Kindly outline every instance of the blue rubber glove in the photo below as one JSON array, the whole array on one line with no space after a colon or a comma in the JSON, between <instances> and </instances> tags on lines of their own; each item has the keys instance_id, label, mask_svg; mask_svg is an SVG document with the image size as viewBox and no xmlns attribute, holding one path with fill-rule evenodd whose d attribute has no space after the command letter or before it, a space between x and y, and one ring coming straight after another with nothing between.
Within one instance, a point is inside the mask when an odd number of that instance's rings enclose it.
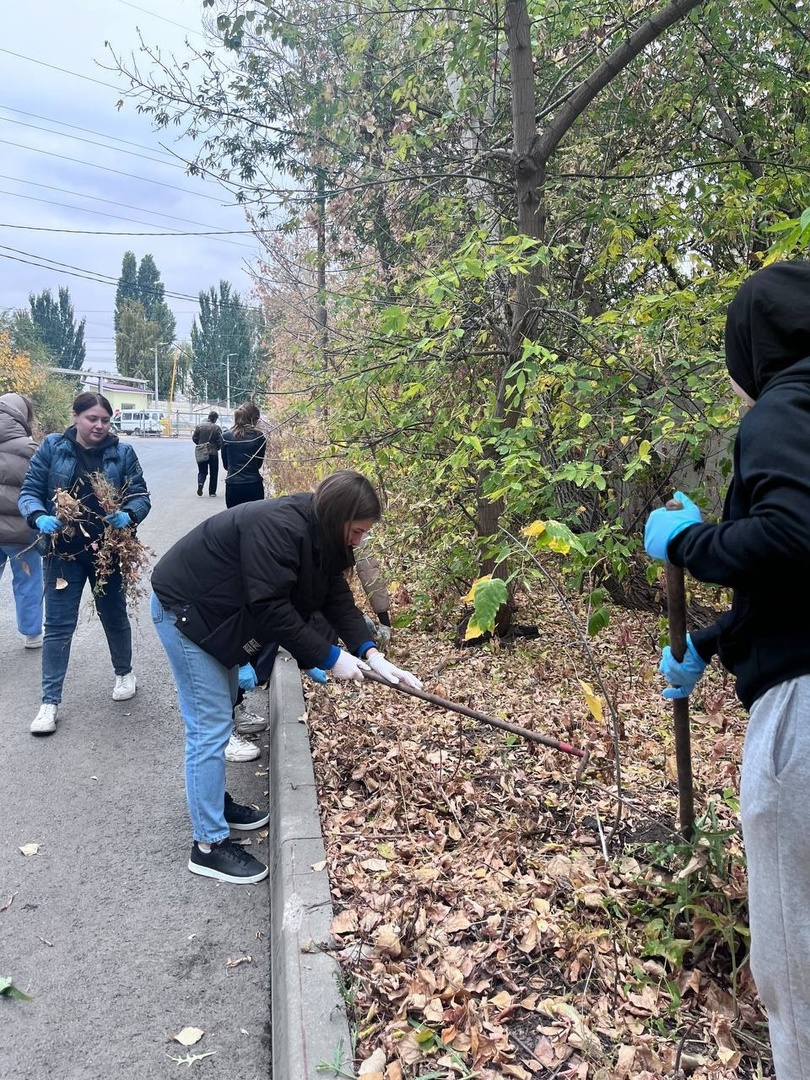
<instances>
[{"instance_id":1,"label":"blue rubber glove","mask_svg":"<svg viewBox=\"0 0 810 1080\"><path fill-rule=\"evenodd\" d=\"M682 503L683 509L677 510L669 510L664 507L654 510L650 515L645 526L644 541L645 550L651 558L663 561L667 560L667 553L670 542L682 531L702 521L700 509L683 492L675 492L674 498Z\"/></svg>"},{"instance_id":2,"label":"blue rubber glove","mask_svg":"<svg viewBox=\"0 0 810 1080\"><path fill-rule=\"evenodd\" d=\"M686 650L682 661L678 662L674 657L669 646L664 647L659 665L659 671L671 685L663 691L662 695L665 699L672 700L687 698L694 688L708 664L700 657L691 640L691 636L687 634L686 641Z\"/></svg>"},{"instance_id":3,"label":"blue rubber glove","mask_svg":"<svg viewBox=\"0 0 810 1080\"><path fill-rule=\"evenodd\" d=\"M257 686L257 676L254 668L249 663L239 667L238 676L238 682L239 688L245 691L249 691L253 689Z\"/></svg>"},{"instance_id":4,"label":"blue rubber glove","mask_svg":"<svg viewBox=\"0 0 810 1080\"><path fill-rule=\"evenodd\" d=\"M41 533L47 534L51 534L56 532L62 528L63 523L58 517L44 514L37 518L36 525L37 530Z\"/></svg>"},{"instance_id":5,"label":"blue rubber glove","mask_svg":"<svg viewBox=\"0 0 810 1080\"><path fill-rule=\"evenodd\" d=\"M315 682L321 684L326 684L328 681L328 677L325 671L317 667L306 670L307 676Z\"/></svg>"},{"instance_id":6,"label":"blue rubber glove","mask_svg":"<svg viewBox=\"0 0 810 1080\"><path fill-rule=\"evenodd\" d=\"M132 521L129 515L124 511L120 509L105 516L103 520L114 527L120 529L131 525Z\"/></svg>"}]
</instances>

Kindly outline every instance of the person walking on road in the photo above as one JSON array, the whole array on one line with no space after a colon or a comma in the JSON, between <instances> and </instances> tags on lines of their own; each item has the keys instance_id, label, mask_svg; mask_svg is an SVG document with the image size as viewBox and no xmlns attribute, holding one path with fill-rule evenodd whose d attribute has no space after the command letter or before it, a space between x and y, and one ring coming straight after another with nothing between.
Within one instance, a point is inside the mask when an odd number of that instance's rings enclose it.
<instances>
[{"instance_id":1,"label":"person walking on road","mask_svg":"<svg viewBox=\"0 0 810 1080\"><path fill-rule=\"evenodd\" d=\"M219 453L223 440L222 430L218 423L218 413L213 410L209 413L207 421L196 426L192 434L192 440L195 445L195 460L197 464L197 495L202 497L205 481L208 476L209 497L216 497L218 480L219 464Z\"/></svg>"},{"instance_id":2,"label":"person walking on road","mask_svg":"<svg viewBox=\"0 0 810 1080\"><path fill-rule=\"evenodd\" d=\"M225 750L231 731L233 706L240 676L265 646L275 641L290 652L302 668L329 669L335 678L362 680L369 667L387 680L422 687L415 675L391 665L373 645L343 572L352 564L352 550L381 516L380 502L372 485L358 473L343 470L326 478L314 492L242 504L209 518L176 543L160 560L152 573L152 617L175 679L186 733L185 748L186 797L194 836L188 869L200 875L234 883L254 883L266 878L268 867L230 839L230 830L254 830L267 822L269 814L233 803L225 788ZM314 613L320 610L348 648L333 645L308 623Z\"/></svg>"},{"instance_id":3,"label":"person walking on road","mask_svg":"<svg viewBox=\"0 0 810 1080\"><path fill-rule=\"evenodd\" d=\"M261 473L266 447L266 437L256 428L260 415L258 407L252 402L247 402L235 410L233 427L224 432L222 444L222 461L227 473L225 481L225 505L229 508L243 503L264 499L264 485Z\"/></svg>"},{"instance_id":4,"label":"person walking on road","mask_svg":"<svg viewBox=\"0 0 810 1080\"><path fill-rule=\"evenodd\" d=\"M645 548L650 556L687 569L698 580L733 589L732 607L712 626L688 634L686 655L679 663L666 648L659 668L671 685L665 696L687 698L715 653L736 679L737 695L750 713L743 754L740 797L743 836L747 858L752 974L768 1014L775 1069L778 1080L810 1080L810 862L806 852L810 827L810 623L810 281L810 263L798 261L772 264L746 279L728 308L725 335L726 362L734 391L751 407L741 420L734 447L734 470L721 524L704 523L699 508L681 492L675 493L683 509L656 509L645 524Z\"/></svg>"},{"instance_id":5,"label":"person walking on road","mask_svg":"<svg viewBox=\"0 0 810 1080\"><path fill-rule=\"evenodd\" d=\"M23 636L25 649L38 649L42 647L43 582L41 556L34 546L37 534L23 518L18 507L20 489L36 447L33 437L34 410L30 398L16 393L0 395L0 578L9 562L12 570L12 583L18 632Z\"/></svg>"},{"instance_id":6,"label":"person walking on road","mask_svg":"<svg viewBox=\"0 0 810 1080\"><path fill-rule=\"evenodd\" d=\"M146 518L151 506L140 464L133 448L109 431L113 408L102 394L84 392L73 401L73 424L62 434L49 434L34 454L20 491L18 507L29 526L42 534L48 546L45 562L45 628L42 659L42 705L29 730L36 736L54 733L82 594L86 581L93 587L95 605L106 636L116 679L111 697L116 701L130 700L136 693L136 678L132 670L131 628L127 612L125 586L119 569L114 565L98 590L99 561L105 550L104 540L109 531L132 528ZM119 508L107 513L99 501L98 478L104 481L119 503Z\"/></svg>"}]
</instances>

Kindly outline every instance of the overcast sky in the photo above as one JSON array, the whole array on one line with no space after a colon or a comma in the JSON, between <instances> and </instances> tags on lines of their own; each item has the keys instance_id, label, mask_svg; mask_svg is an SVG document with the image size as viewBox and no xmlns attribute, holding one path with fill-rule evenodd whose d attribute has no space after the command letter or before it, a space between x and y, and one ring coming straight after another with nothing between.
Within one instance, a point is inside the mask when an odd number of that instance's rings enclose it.
<instances>
[{"instance_id":1,"label":"overcast sky","mask_svg":"<svg viewBox=\"0 0 810 1080\"><path fill-rule=\"evenodd\" d=\"M225 279L250 304L252 281L246 269L259 252L242 213L218 184L188 177L167 148L174 132L153 132L148 118L138 115L131 100L118 109L124 81L98 65L112 64L104 41L126 56L139 48L138 33L166 54L184 55L184 39L203 47L202 0L145 0L138 4L124 0L40 0L34 5L3 5L0 71L0 310L27 308L29 294L68 285L77 319L86 317L87 367L114 368L113 304L124 251L153 255L167 293L167 300L177 320L177 336L186 340L198 308L197 295ZM212 237L175 234L232 229L237 235ZM174 152L188 157L190 145L174 143Z\"/></svg>"}]
</instances>

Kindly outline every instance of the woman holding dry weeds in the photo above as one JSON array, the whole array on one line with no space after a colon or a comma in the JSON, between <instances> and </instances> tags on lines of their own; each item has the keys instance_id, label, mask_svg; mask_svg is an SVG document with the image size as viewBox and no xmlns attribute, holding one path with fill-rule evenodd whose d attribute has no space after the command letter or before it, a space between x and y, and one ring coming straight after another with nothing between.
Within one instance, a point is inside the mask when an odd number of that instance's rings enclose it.
<instances>
[{"instance_id":1,"label":"woman holding dry weeds","mask_svg":"<svg viewBox=\"0 0 810 1080\"><path fill-rule=\"evenodd\" d=\"M146 517L151 507L141 467L133 448L109 432L113 409L104 395L85 392L73 401L73 423L63 434L48 435L32 459L20 492L19 509L29 525L41 534L40 546L45 556L45 626L42 669L42 705L29 730L36 736L54 733L82 593L86 582L90 581L97 610L105 633L116 678L112 696L115 701L129 700L137 691L131 660L131 629L127 613L127 582L121 571L121 559L136 545L131 529Z\"/></svg>"}]
</instances>

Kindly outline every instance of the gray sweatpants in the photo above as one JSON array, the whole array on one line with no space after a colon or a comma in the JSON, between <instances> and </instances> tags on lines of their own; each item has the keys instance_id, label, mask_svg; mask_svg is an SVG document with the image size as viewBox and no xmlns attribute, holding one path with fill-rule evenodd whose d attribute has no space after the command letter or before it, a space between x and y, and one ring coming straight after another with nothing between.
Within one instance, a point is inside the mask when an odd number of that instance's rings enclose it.
<instances>
[{"instance_id":1,"label":"gray sweatpants","mask_svg":"<svg viewBox=\"0 0 810 1080\"><path fill-rule=\"evenodd\" d=\"M753 704L745 741L741 782L741 812L748 867L752 973L768 1016L775 1068L778 1080L810 1080L810 675L775 686Z\"/></svg>"}]
</instances>

